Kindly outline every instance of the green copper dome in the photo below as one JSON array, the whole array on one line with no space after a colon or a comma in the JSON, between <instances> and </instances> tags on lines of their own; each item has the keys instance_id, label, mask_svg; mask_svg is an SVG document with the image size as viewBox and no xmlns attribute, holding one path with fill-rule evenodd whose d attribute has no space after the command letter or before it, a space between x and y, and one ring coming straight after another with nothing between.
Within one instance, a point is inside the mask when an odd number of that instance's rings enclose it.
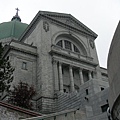
<instances>
[{"instance_id":1,"label":"green copper dome","mask_svg":"<svg viewBox=\"0 0 120 120\"><path fill-rule=\"evenodd\" d=\"M16 13L15 17L14 15L11 21L9 22L5 22L0 24L0 41L1 39L10 38L8 37L18 39L27 27L28 25L24 23L22 23L20 17L19 18L18 13Z\"/></svg>"}]
</instances>

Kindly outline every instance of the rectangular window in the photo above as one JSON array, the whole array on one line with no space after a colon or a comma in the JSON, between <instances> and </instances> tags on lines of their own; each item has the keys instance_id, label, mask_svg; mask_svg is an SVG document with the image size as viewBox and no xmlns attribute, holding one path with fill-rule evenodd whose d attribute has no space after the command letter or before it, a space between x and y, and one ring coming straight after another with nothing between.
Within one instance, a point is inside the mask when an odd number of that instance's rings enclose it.
<instances>
[{"instance_id":1,"label":"rectangular window","mask_svg":"<svg viewBox=\"0 0 120 120\"><path fill-rule=\"evenodd\" d=\"M66 93L66 89L64 89L64 93Z\"/></svg>"},{"instance_id":2,"label":"rectangular window","mask_svg":"<svg viewBox=\"0 0 120 120\"><path fill-rule=\"evenodd\" d=\"M101 91L105 90L103 89L105 88L101 87Z\"/></svg>"},{"instance_id":3,"label":"rectangular window","mask_svg":"<svg viewBox=\"0 0 120 120\"><path fill-rule=\"evenodd\" d=\"M27 70L27 63L26 62L22 62L22 69Z\"/></svg>"},{"instance_id":4,"label":"rectangular window","mask_svg":"<svg viewBox=\"0 0 120 120\"><path fill-rule=\"evenodd\" d=\"M88 71L83 71L83 76L84 82L87 82L89 79Z\"/></svg>"},{"instance_id":5,"label":"rectangular window","mask_svg":"<svg viewBox=\"0 0 120 120\"><path fill-rule=\"evenodd\" d=\"M86 95L90 94L88 93L88 89L86 89Z\"/></svg>"},{"instance_id":6,"label":"rectangular window","mask_svg":"<svg viewBox=\"0 0 120 120\"><path fill-rule=\"evenodd\" d=\"M106 104L102 106L101 107L102 112L106 112L109 106L110 105Z\"/></svg>"},{"instance_id":7,"label":"rectangular window","mask_svg":"<svg viewBox=\"0 0 120 120\"><path fill-rule=\"evenodd\" d=\"M65 48L71 50L72 50L71 43L71 42L65 40Z\"/></svg>"}]
</instances>

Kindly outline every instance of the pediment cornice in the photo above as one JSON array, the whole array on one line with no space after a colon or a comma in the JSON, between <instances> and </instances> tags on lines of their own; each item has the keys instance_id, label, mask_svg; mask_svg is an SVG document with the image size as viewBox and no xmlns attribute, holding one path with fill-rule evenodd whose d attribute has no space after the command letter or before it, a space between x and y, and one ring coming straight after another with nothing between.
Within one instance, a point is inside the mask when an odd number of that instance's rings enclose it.
<instances>
[{"instance_id":1,"label":"pediment cornice","mask_svg":"<svg viewBox=\"0 0 120 120\"><path fill-rule=\"evenodd\" d=\"M92 37L97 37L97 34L95 33L90 29L78 20L73 16L70 14L58 13L54 13L48 12L46 13L47 12L41 14L44 15L44 16L52 19L58 21L63 24L65 24L72 28L75 28L85 33L94 36Z\"/></svg>"},{"instance_id":2,"label":"pediment cornice","mask_svg":"<svg viewBox=\"0 0 120 120\"><path fill-rule=\"evenodd\" d=\"M36 25L39 21L40 19L44 19L53 23L61 26L67 28L67 29L72 31L79 32L82 34L93 37L94 39L97 38L97 34L95 33L82 23L70 14L59 13L53 12L39 11L38 13L32 21L24 33L20 38L20 40L24 39L27 32L29 35L29 31L33 29L34 25Z\"/></svg>"}]
</instances>

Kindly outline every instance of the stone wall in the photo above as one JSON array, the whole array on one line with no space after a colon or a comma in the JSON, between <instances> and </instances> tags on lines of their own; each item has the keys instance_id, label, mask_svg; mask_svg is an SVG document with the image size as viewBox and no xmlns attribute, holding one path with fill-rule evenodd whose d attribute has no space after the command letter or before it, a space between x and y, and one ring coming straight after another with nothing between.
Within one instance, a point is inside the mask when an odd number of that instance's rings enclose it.
<instances>
[{"instance_id":1,"label":"stone wall","mask_svg":"<svg viewBox=\"0 0 120 120\"><path fill-rule=\"evenodd\" d=\"M69 110L66 110L64 111L51 114L39 117L36 117L24 119L22 120L86 120L86 117L84 112L79 110L73 109Z\"/></svg>"},{"instance_id":2,"label":"stone wall","mask_svg":"<svg viewBox=\"0 0 120 120\"><path fill-rule=\"evenodd\" d=\"M22 115L24 114L20 114L16 111L11 110L5 107L0 106L0 120L17 120L22 119L27 117L25 116ZM29 115L28 117L30 117Z\"/></svg>"},{"instance_id":3,"label":"stone wall","mask_svg":"<svg viewBox=\"0 0 120 120\"><path fill-rule=\"evenodd\" d=\"M28 45L24 44L26 43L22 43L18 41L13 41L9 44L11 45L8 51L9 51L8 55L6 56L10 56L9 57L11 64L15 70L13 74L14 74L14 79L12 83L13 85L17 85L20 81L27 83L30 85L32 85L36 88L37 81L36 80L36 59L37 55L36 51L36 47L35 47Z\"/></svg>"},{"instance_id":4,"label":"stone wall","mask_svg":"<svg viewBox=\"0 0 120 120\"><path fill-rule=\"evenodd\" d=\"M0 101L0 120L18 120L26 118L34 117L39 116L43 115L42 114L31 111L27 109L21 108L7 103L3 102Z\"/></svg>"}]
</instances>

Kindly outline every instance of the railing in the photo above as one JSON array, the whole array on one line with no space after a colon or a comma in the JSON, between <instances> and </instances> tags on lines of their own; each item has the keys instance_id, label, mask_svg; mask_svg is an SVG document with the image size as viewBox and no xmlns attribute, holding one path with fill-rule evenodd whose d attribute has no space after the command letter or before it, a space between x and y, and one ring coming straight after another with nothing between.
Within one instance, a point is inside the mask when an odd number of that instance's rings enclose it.
<instances>
[{"instance_id":1,"label":"railing","mask_svg":"<svg viewBox=\"0 0 120 120\"><path fill-rule=\"evenodd\" d=\"M66 120L64 119L69 120L78 120L78 118L84 120L81 118L85 118L85 115L82 111L74 109L70 109L72 110L67 110L59 112L46 115L36 117L23 119L24 120Z\"/></svg>"},{"instance_id":2,"label":"railing","mask_svg":"<svg viewBox=\"0 0 120 120\"><path fill-rule=\"evenodd\" d=\"M74 57L78 59L90 61L93 61L93 58L88 56L82 55L79 53L74 52L66 49L64 49L58 46L54 45L52 45L51 49L52 47L52 51L60 52L60 53L65 55L65 54L70 56L73 57Z\"/></svg>"}]
</instances>

